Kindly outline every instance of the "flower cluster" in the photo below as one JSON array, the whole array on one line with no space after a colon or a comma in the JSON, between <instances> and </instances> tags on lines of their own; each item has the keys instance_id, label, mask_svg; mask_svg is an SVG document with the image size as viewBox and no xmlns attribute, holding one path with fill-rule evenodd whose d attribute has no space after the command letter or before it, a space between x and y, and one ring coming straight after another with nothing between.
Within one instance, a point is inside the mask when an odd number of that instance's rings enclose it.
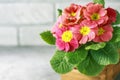
<instances>
[{"instance_id":1,"label":"flower cluster","mask_svg":"<svg viewBox=\"0 0 120 80\"><path fill-rule=\"evenodd\" d=\"M68 7L63 10L62 15L60 15L57 21L53 27L51 33L55 36L56 40L56 45L60 51L61 50L62 50L66 52L70 51L74 51L76 49L80 46L87 43L88 42L92 41L95 42L107 42L111 40L113 35L113 32L112 23L116 21L116 15L117 15L115 10L111 8L105 8L100 4L90 3L84 6L75 4L72 4Z\"/></svg>"}]
</instances>

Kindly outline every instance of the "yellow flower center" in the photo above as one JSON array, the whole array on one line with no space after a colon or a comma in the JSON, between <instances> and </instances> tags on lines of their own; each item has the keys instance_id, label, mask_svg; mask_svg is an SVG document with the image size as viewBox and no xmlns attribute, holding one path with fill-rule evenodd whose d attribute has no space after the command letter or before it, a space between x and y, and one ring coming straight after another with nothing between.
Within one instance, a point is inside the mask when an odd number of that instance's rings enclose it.
<instances>
[{"instance_id":1,"label":"yellow flower center","mask_svg":"<svg viewBox=\"0 0 120 80\"><path fill-rule=\"evenodd\" d=\"M59 28L62 28L63 24L61 22L59 25Z\"/></svg>"},{"instance_id":2,"label":"yellow flower center","mask_svg":"<svg viewBox=\"0 0 120 80\"><path fill-rule=\"evenodd\" d=\"M80 33L84 36L89 34L90 32L90 28L88 26L84 26L80 29Z\"/></svg>"},{"instance_id":3,"label":"yellow flower center","mask_svg":"<svg viewBox=\"0 0 120 80\"><path fill-rule=\"evenodd\" d=\"M76 13L75 12L71 12L71 14L70 15L74 17L75 15L76 17Z\"/></svg>"},{"instance_id":4,"label":"yellow flower center","mask_svg":"<svg viewBox=\"0 0 120 80\"><path fill-rule=\"evenodd\" d=\"M73 37L73 35L71 31L65 31L62 35L62 41L66 42L70 42Z\"/></svg>"},{"instance_id":5,"label":"yellow flower center","mask_svg":"<svg viewBox=\"0 0 120 80\"><path fill-rule=\"evenodd\" d=\"M99 20L100 19L100 15L97 13L93 13L91 17L92 20Z\"/></svg>"},{"instance_id":6,"label":"yellow flower center","mask_svg":"<svg viewBox=\"0 0 120 80\"><path fill-rule=\"evenodd\" d=\"M98 31L98 36L104 34L105 30L103 28L99 28Z\"/></svg>"}]
</instances>

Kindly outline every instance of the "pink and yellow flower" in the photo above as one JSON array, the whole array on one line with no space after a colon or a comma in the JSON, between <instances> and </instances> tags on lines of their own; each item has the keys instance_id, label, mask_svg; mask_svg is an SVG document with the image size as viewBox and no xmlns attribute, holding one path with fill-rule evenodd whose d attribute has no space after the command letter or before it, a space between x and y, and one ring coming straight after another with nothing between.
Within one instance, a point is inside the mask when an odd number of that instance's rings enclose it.
<instances>
[{"instance_id":1,"label":"pink and yellow flower","mask_svg":"<svg viewBox=\"0 0 120 80\"><path fill-rule=\"evenodd\" d=\"M61 50L62 50L66 52L71 51L73 51L78 48L79 44L78 45L78 40L73 37L73 35L72 31L68 30L64 30L62 31L63 30L59 31L61 33L59 33L57 38L56 39L56 45L60 51Z\"/></svg>"},{"instance_id":2,"label":"pink and yellow flower","mask_svg":"<svg viewBox=\"0 0 120 80\"><path fill-rule=\"evenodd\" d=\"M94 22L96 22L97 25L98 23L98 25L107 23L108 19L107 12L107 10L103 8L104 7L100 4L89 3L86 7L86 8L83 13L85 18L88 20L90 20Z\"/></svg>"},{"instance_id":3,"label":"pink and yellow flower","mask_svg":"<svg viewBox=\"0 0 120 80\"><path fill-rule=\"evenodd\" d=\"M98 31L94 40L92 41L97 42L106 42L110 40L111 40L112 36L113 29L111 25L109 23L108 25L100 26L98 29Z\"/></svg>"},{"instance_id":4,"label":"pink and yellow flower","mask_svg":"<svg viewBox=\"0 0 120 80\"><path fill-rule=\"evenodd\" d=\"M77 24L81 17L82 10L81 12L82 8L80 5L75 4L71 4L70 6L64 9L62 16L63 16L62 21L64 25L72 25Z\"/></svg>"},{"instance_id":5,"label":"pink and yellow flower","mask_svg":"<svg viewBox=\"0 0 120 80\"><path fill-rule=\"evenodd\" d=\"M94 24L94 22L89 21L86 20L82 21L80 25L76 25L76 26L71 28L72 32L73 30L74 36L77 40L79 40L80 45L81 44L84 44L88 42L93 40L95 37L95 36L97 29L98 29L96 24Z\"/></svg>"},{"instance_id":6,"label":"pink and yellow flower","mask_svg":"<svg viewBox=\"0 0 120 80\"><path fill-rule=\"evenodd\" d=\"M107 9L107 14L109 18L108 21L109 24L111 24L116 21L116 18L117 14L115 10L111 8L107 8L106 11Z\"/></svg>"}]
</instances>

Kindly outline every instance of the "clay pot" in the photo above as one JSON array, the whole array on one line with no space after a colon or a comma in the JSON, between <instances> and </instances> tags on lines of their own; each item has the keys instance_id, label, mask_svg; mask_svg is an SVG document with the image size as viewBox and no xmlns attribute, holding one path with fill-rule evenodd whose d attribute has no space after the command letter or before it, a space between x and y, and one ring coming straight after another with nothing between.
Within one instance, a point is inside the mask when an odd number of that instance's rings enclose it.
<instances>
[{"instance_id":1,"label":"clay pot","mask_svg":"<svg viewBox=\"0 0 120 80\"><path fill-rule=\"evenodd\" d=\"M80 73L80 71L79 73L77 69L75 69L70 72L66 74L61 75L61 80L114 80L116 76L120 71L120 63L115 65L110 65L105 68L102 72L101 74L100 72L100 75L93 77L87 76L83 74Z\"/></svg>"}]
</instances>

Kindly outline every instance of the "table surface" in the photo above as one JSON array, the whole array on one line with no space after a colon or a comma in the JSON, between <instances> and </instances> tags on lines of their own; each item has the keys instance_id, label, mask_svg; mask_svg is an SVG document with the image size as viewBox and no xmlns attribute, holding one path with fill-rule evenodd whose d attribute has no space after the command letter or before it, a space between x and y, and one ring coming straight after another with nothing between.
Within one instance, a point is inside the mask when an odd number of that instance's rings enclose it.
<instances>
[{"instance_id":1,"label":"table surface","mask_svg":"<svg viewBox=\"0 0 120 80\"><path fill-rule=\"evenodd\" d=\"M59 74L55 73L52 69L49 63L51 57L53 56L55 47L47 47L41 46L43 47L31 47L15 48L0 48L0 80L60 80L60 78ZM117 76L115 80L120 80L120 73L119 76Z\"/></svg>"},{"instance_id":2,"label":"table surface","mask_svg":"<svg viewBox=\"0 0 120 80\"><path fill-rule=\"evenodd\" d=\"M0 48L0 80L60 80L60 76L53 71L49 63L49 61L52 55L53 55L54 49L53 47L29 47L25 48Z\"/></svg>"}]
</instances>

